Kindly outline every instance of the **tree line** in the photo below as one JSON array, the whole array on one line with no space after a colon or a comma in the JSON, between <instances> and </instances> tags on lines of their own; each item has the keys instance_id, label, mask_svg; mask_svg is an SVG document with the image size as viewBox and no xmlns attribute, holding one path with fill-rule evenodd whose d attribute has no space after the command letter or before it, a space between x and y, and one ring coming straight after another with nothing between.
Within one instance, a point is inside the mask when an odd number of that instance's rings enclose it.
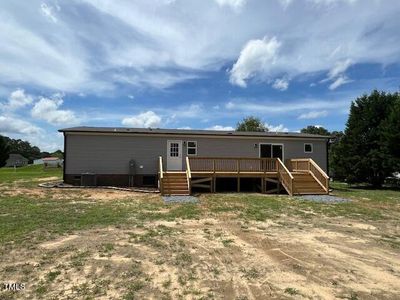
<instances>
[{"instance_id":1,"label":"tree line","mask_svg":"<svg viewBox=\"0 0 400 300\"><path fill-rule=\"evenodd\" d=\"M375 90L371 93L363 95L352 101L349 115L344 132L336 131L330 132L322 127L308 126L300 131L304 133L324 135L330 137L329 156L330 176L335 179L344 181L350 184L366 183L376 187L382 186L387 178L400 171L400 96L399 92L389 93ZM258 117L249 116L238 123L236 129L238 131L269 131Z\"/></svg>"},{"instance_id":2,"label":"tree line","mask_svg":"<svg viewBox=\"0 0 400 300\"><path fill-rule=\"evenodd\" d=\"M63 158L63 153L60 149L52 153L44 151L41 151L39 147L31 145L28 141L26 141L19 139L14 139L4 136L0 136L0 167L4 166L10 154L19 154L23 156L29 160L29 164L33 162L33 160L51 156L56 157Z\"/></svg>"}]
</instances>

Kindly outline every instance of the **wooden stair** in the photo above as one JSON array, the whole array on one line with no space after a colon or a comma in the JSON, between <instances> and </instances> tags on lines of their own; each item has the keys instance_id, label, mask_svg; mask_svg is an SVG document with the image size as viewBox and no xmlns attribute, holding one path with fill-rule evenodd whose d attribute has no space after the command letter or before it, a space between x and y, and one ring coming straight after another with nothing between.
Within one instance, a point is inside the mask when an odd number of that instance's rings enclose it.
<instances>
[{"instance_id":1,"label":"wooden stair","mask_svg":"<svg viewBox=\"0 0 400 300\"><path fill-rule=\"evenodd\" d=\"M186 172L164 172L162 182L163 190L163 194L166 195L188 195L190 194L188 186L187 176Z\"/></svg>"},{"instance_id":2,"label":"wooden stair","mask_svg":"<svg viewBox=\"0 0 400 300\"><path fill-rule=\"evenodd\" d=\"M319 184L311 174L307 172L292 172L293 178L294 176L293 189L293 194L298 195L308 195L306 194L313 195L326 194L326 192L323 187Z\"/></svg>"}]
</instances>

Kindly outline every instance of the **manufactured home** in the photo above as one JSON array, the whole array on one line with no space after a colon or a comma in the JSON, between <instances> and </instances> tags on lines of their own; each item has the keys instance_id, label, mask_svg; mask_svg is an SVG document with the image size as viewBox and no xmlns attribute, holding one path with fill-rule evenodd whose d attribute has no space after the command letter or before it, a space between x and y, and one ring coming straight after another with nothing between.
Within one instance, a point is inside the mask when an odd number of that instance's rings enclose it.
<instances>
[{"instance_id":1,"label":"manufactured home","mask_svg":"<svg viewBox=\"0 0 400 300\"><path fill-rule=\"evenodd\" d=\"M88 127L75 127L58 130L64 134L64 182L81 186L85 177L92 176L91 184L101 186L158 186L162 194L189 194L194 190L216 192L220 187L233 185L236 191L241 191L251 186L256 190L266 193L276 192L283 190L290 194L323 194L329 192L328 167L328 137L309 134L281 132L247 132L200 130Z\"/></svg>"}]
</instances>

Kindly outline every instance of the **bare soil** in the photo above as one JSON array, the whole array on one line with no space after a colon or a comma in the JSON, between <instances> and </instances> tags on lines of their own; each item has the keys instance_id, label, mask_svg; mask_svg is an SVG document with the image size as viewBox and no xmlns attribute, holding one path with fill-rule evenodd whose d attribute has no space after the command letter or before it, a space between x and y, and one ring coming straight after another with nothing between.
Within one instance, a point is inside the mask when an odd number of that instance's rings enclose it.
<instances>
[{"instance_id":1,"label":"bare soil","mask_svg":"<svg viewBox=\"0 0 400 300\"><path fill-rule=\"evenodd\" d=\"M139 226L119 226L78 231L36 244L10 245L2 248L0 264L1 277L8 282L25 282L25 291L0 294L4 298L80 299L84 298L109 299L180 299L304 299L397 299L400 294L400 250L378 241L383 234L399 235L399 222L363 221L340 217L313 216L312 221L298 216L291 216L289 211L277 220L255 221L245 221L232 218L229 213L212 214L199 220L145 221ZM77 190L83 198L99 201L109 201L116 198L132 197L133 193L107 190ZM35 197L49 197L47 190L35 189L22 189L8 193L29 193ZM59 199L65 197L64 190L53 190L50 196ZM160 195L149 195L153 200Z\"/></svg>"}]
</instances>

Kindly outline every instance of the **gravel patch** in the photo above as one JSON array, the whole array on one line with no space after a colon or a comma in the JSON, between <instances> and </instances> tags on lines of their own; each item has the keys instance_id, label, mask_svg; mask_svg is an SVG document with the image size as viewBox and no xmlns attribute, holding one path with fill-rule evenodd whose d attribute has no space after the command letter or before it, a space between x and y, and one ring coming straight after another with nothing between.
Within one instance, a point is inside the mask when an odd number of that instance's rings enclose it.
<instances>
[{"instance_id":1,"label":"gravel patch","mask_svg":"<svg viewBox=\"0 0 400 300\"><path fill-rule=\"evenodd\" d=\"M338 203L349 202L352 200L329 195L307 195L303 196L295 197L299 200L303 200L316 202L327 203Z\"/></svg>"},{"instance_id":2,"label":"gravel patch","mask_svg":"<svg viewBox=\"0 0 400 300\"><path fill-rule=\"evenodd\" d=\"M191 196L164 196L162 197L165 203L198 203L199 201L197 197Z\"/></svg>"}]
</instances>

